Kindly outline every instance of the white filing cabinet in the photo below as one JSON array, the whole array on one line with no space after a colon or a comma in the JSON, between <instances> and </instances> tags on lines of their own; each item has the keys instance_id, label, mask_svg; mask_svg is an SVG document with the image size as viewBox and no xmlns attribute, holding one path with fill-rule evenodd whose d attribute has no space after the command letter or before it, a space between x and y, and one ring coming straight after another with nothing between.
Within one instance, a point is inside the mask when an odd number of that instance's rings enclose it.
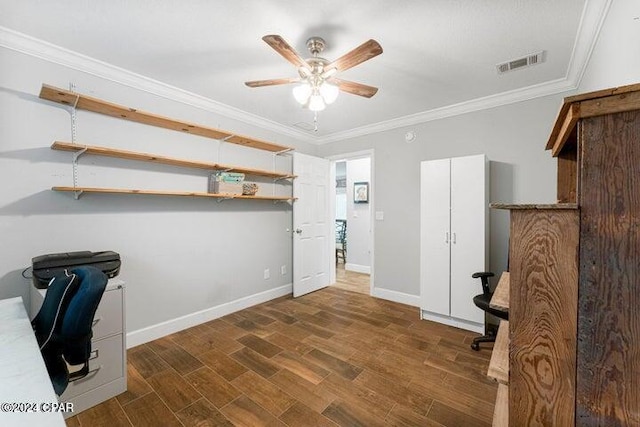
<instances>
[{"instance_id":1,"label":"white filing cabinet","mask_svg":"<svg viewBox=\"0 0 640 427\"><path fill-rule=\"evenodd\" d=\"M484 155L461 157L427 161L421 162L421 310L422 318L477 332L483 332L484 312L474 305L472 298L482 292L480 281L471 277L474 272L486 271L488 256L489 217L488 213L489 191L489 162Z\"/></svg>"},{"instance_id":2,"label":"white filing cabinet","mask_svg":"<svg viewBox=\"0 0 640 427\"><path fill-rule=\"evenodd\" d=\"M127 385L125 317L125 283L119 279L111 279L108 283L94 318L91 358L89 364L90 373L86 377L70 383L65 391L58 399L62 402L73 402L75 411L64 415L71 416L98 404L126 391ZM31 318L35 317L41 306L47 289L38 289L32 286L31 291Z\"/></svg>"}]
</instances>

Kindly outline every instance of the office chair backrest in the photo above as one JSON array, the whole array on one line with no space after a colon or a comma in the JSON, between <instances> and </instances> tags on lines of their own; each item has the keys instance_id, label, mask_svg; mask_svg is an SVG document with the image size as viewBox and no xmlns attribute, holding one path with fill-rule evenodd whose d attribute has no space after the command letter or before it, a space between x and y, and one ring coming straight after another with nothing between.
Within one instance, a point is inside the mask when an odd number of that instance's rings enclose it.
<instances>
[{"instance_id":1,"label":"office chair backrest","mask_svg":"<svg viewBox=\"0 0 640 427\"><path fill-rule=\"evenodd\" d=\"M81 266L65 272L65 274L52 279L41 308L39 312L32 322L40 348L56 394L61 395L67 387L70 377L66 361L72 365L84 364L83 368L73 376L74 379L84 377L88 372L88 361L91 350L92 326L94 316L107 284L108 278L104 273L95 267L87 266Z\"/></svg>"},{"instance_id":2,"label":"office chair backrest","mask_svg":"<svg viewBox=\"0 0 640 427\"><path fill-rule=\"evenodd\" d=\"M71 271L80 278L80 285L68 307L62 323L61 334L65 337L66 342L63 348L63 355L69 364L76 365L87 361L91 352L92 325L96 311L106 287L108 277L100 270L93 267L79 267Z\"/></svg>"},{"instance_id":3,"label":"office chair backrest","mask_svg":"<svg viewBox=\"0 0 640 427\"><path fill-rule=\"evenodd\" d=\"M490 272L478 272L472 274L472 278L480 278L483 291L483 294L488 295L492 295L492 293L490 289L489 284L488 278L494 276L494 273Z\"/></svg>"},{"instance_id":4,"label":"office chair backrest","mask_svg":"<svg viewBox=\"0 0 640 427\"><path fill-rule=\"evenodd\" d=\"M80 284L79 278L65 270L64 274L53 277L49 282L46 294L42 305L38 313L33 320L32 325L41 351L52 340L57 340L59 335L65 313Z\"/></svg>"}]
</instances>

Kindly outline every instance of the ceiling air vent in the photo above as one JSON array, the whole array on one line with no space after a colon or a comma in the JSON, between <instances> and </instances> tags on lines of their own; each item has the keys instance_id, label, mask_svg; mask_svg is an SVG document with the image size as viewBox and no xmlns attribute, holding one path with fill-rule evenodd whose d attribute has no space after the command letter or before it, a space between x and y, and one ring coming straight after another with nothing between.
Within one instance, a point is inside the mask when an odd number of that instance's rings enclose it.
<instances>
[{"instance_id":1,"label":"ceiling air vent","mask_svg":"<svg viewBox=\"0 0 640 427\"><path fill-rule=\"evenodd\" d=\"M299 122L292 125L300 129L307 131L312 131L314 128L313 124L305 122Z\"/></svg>"},{"instance_id":2,"label":"ceiling air vent","mask_svg":"<svg viewBox=\"0 0 640 427\"><path fill-rule=\"evenodd\" d=\"M501 74L518 69L524 68L544 62L545 56L545 51L541 51L536 53L532 54L519 58L506 62L495 65L499 74Z\"/></svg>"}]
</instances>

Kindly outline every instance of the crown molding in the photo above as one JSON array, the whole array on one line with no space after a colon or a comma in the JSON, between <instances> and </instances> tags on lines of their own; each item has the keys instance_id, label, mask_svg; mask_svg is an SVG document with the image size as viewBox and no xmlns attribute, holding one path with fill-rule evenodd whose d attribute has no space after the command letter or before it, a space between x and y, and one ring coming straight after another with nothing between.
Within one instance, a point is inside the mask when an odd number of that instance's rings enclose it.
<instances>
[{"instance_id":1,"label":"crown molding","mask_svg":"<svg viewBox=\"0 0 640 427\"><path fill-rule=\"evenodd\" d=\"M133 72L50 43L10 29L0 26L0 46L70 68L79 71L156 95L242 122L297 139L308 143L317 144L317 138L278 123L182 89L161 82Z\"/></svg>"},{"instance_id":2,"label":"crown molding","mask_svg":"<svg viewBox=\"0 0 640 427\"><path fill-rule=\"evenodd\" d=\"M575 84L563 78L557 80L484 97L397 118L341 132L334 133L323 137L319 143L324 144L404 127L460 115L468 113L492 108L573 90L577 88Z\"/></svg>"},{"instance_id":3,"label":"crown molding","mask_svg":"<svg viewBox=\"0 0 640 427\"><path fill-rule=\"evenodd\" d=\"M586 0L576 37L566 76L560 79L429 110L381 122L323 136L315 136L251 113L236 108L127 70L63 48L39 39L0 26L0 46L36 57L105 79L223 116L308 143L319 145L325 144L455 116L565 92L577 89L584 74L610 6L613 0Z\"/></svg>"},{"instance_id":4,"label":"crown molding","mask_svg":"<svg viewBox=\"0 0 640 427\"><path fill-rule=\"evenodd\" d=\"M567 79L575 83L576 87L579 87L597 41L613 0L586 0L578 30L567 73Z\"/></svg>"}]
</instances>

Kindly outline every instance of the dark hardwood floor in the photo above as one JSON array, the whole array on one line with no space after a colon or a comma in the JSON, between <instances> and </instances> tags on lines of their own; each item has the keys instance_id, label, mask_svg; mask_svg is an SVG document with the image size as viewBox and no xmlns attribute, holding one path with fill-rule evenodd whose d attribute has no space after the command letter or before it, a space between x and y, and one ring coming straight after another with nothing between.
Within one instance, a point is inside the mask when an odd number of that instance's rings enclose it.
<instances>
[{"instance_id":1,"label":"dark hardwood floor","mask_svg":"<svg viewBox=\"0 0 640 427\"><path fill-rule=\"evenodd\" d=\"M435 323L419 320L418 309L329 286L322 290L296 299L284 297L235 313L128 350L128 392L66 420L69 426L337 426L490 426L497 387L486 375L491 351L486 349L476 352L468 346L475 334Z\"/></svg>"},{"instance_id":2,"label":"dark hardwood floor","mask_svg":"<svg viewBox=\"0 0 640 427\"><path fill-rule=\"evenodd\" d=\"M336 282L332 285L333 287L349 291L361 293L369 296L371 292L370 287L370 275L346 270L343 263L336 264Z\"/></svg>"}]
</instances>

